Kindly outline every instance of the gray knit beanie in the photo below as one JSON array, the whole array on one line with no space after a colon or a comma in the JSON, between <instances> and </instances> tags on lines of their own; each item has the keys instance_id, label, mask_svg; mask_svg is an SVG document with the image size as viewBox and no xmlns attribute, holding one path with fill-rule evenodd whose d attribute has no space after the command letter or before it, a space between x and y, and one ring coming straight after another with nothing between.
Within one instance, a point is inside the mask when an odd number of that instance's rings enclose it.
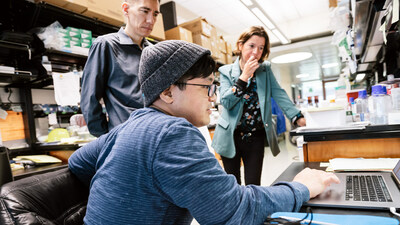
<instances>
[{"instance_id":1,"label":"gray knit beanie","mask_svg":"<svg viewBox=\"0 0 400 225\"><path fill-rule=\"evenodd\" d=\"M163 41L151 46L144 48L141 57L139 67L139 80L144 97L144 103L146 107L152 104L159 96L162 92L177 81L205 54L211 54L210 51L198 45L184 41L176 40L170 40L166 41Z\"/></svg>"}]
</instances>

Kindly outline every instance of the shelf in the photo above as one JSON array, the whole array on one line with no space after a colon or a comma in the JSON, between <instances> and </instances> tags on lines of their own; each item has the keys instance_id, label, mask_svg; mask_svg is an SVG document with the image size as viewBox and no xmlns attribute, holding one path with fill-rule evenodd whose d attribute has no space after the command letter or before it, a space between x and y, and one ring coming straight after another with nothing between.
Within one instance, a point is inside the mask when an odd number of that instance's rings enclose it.
<instances>
[{"instance_id":1,"label":"shelf","mask_svg":"<svg viewBox=\"0 0 400 225\"><path fill-rule=\"evenodd\" d=\"M47 49L45 53L44 54L48 56L49 60L52 64L57 63L55 64L67 65L71 65L75 64L78 66L82 66L82 68L85 64L87 59L87 56L78 54L61 51L53 49Z\"/></svg>"},{"instance_id":2,"label":"shelf","mask_svg":"<svg viewBox=\"0 0 400 225\"><path fill-rule=\"evenodd\" d=\"M71 150L75 150L81 147L79 144L58 144L40 143L36 143L32 146L34 150L43 151L56 151Z\"/></svg>"},{"instance_id":3,"label":"shelf","mask_svg":"<svg viewBox=\"0 0 400 225\"><path fill-rule=\"evenodd\" d=\"M22 85L27 84L36 79L37 79L37 76L35 75L17 74L0 73L0 83L5 83L10 84L9 86L11 87L15 85Z\"/></svg>"}]
</instances>

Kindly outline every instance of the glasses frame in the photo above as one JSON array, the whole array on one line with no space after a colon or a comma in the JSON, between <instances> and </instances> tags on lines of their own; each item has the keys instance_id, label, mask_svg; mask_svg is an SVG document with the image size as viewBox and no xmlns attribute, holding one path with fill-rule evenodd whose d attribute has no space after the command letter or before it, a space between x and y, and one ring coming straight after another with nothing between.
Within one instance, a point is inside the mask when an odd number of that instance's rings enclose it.
<instances>
[{"instance_id":1,"label":"glasses frame","mask_svg":"<svg viewBox=\"0 0 400 225\"><path fill-rule=\"evenodd\" d=\"M178 84L189 85L196 86L207 87L208 89L208 97L213 97L215 94L217 89L217 85L215 84L214 83L209 85L199 84L187 83L181 82L179 83L175 83Z\"/></svg>"}]
</instances>

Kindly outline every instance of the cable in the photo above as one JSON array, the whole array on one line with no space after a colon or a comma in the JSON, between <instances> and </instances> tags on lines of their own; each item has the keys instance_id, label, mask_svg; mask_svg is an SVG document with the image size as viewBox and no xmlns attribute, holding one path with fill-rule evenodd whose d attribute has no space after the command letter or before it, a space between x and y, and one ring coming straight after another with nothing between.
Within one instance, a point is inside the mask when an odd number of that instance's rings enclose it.
<instances>
[{"instance_id":1,"label":"cable","mask_svg":"<svg viewBox=\"0 0 400 225\"><path fill-rule=\"evenodd\" d=\"M293 220L291 219L297 219L295 218L286 219L289 217L280 217L274 218L268 217L265 222L264 220L264 225L273 225L271 224L280 225L300 225L303 221L303 223L307 223L308 221L308 225L311 225L313 220L313 213L311 208L309 207L308 206L306 210L306 214L303 219ZM306 220L306 219L310 214L310 220Z\"/></svg>"},{"instance_id":2,"label":"cable","mask_svg":"<svg viewBox=\"0 0 400 225\"><path fill-rule=\"evenodd\" d=\"M390 212L395 215L399 217L400 217L400 214L396 212L396 208L394 207L390 207Z\"/></svg>"},{"instance_id":3,"label":"cable","mask_svg":"<svg viewBox=\"0 0 400 225\"><path fill-rule=\"evenodd\" d=\"M12 104L13 103L10 98L12 93L12 89L10 88L8 88L8 91L9 93L7 98L10 104Z\"/></svg>"}]
</instances>

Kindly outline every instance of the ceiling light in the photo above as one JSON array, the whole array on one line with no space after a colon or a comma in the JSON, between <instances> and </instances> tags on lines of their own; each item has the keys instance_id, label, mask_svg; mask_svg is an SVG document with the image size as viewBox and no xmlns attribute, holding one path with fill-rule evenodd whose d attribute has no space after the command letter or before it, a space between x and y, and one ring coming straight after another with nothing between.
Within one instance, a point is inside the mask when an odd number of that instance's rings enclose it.
<instances>
[{"instance_id":1,"label":"ceiling light","mask_svg":"<svg viewBox=\"0 0 400 225\"><path fill-rule=\"evenodd\" d=\"M312 55L312 53L308 52L296 52L294 53L290 53L278 56L272 59L271 61L274 63L280 64L285 63L290 63L299 61L307 59L311 57Z\"/></svg>"},{"instance_id":2,"label":"ceiling light","mask_svg":"<svg viewBox=\"0 0 400 225\"><path fill-rule=\"evenodd\" d=\"M289 40L284 36L283 35L279 30L275 29L272 30L272 31L279 40L280 40L282 44L286 44L289 43Z\"/></svg>"},{"instance_id":3,"label":"ceiling light","mask_svg":"<svg viewBox=\"0 0 400 225\"><path fill-rule=\"evenodd\" d=\"M251 0L240 0L247 6L251 6L253 4Z\"/></svg>"},{"instance_id":4,"label":"ceiling light","mask_svg":"<svg viewBox=\"0 0 400 225\"><path fill-rule=\"evenodd\" d=\"M296 78L302 78L309 77L309 74L300 74L296 75Z\"/></svg>"},{"instance_id":5,"label":"ceiling light","mask_svg":"<svg viewBox=\"0 0 400 225\"><path fill-rule=\"evenodd\" d=\"M335 63L330 63L322 65L322 69L323 68L325 69L334 67L338 66L338 63L337 62Z\"/></svg>"},{"instance_id":6,"label":"ceiling light","mask_svg":"<svg viewBox=\"0 0 400 225\"><path fill-rule=\"evenodd\" d=\"M270 28L270 30L275 28L274 24L272 24L272 23L259 8L252 8L251 11L257 16L260 21L266 25L269 30Z\"/></svg>"},{"instance_id":7,"label":"ceiling light","mask_svg":"<svg viewBox=\"0 0 400 225\"><path fill-rule=\"evenodd\" d=\"M274 23L268 16L258 2L254 0L240 0L240 1L257 19L268 28L268 30L272 31L274 35L275 36L280 40L282 44L285 44L290 43L290 40L284 36Z\"/></svg>"}]
</instances>

